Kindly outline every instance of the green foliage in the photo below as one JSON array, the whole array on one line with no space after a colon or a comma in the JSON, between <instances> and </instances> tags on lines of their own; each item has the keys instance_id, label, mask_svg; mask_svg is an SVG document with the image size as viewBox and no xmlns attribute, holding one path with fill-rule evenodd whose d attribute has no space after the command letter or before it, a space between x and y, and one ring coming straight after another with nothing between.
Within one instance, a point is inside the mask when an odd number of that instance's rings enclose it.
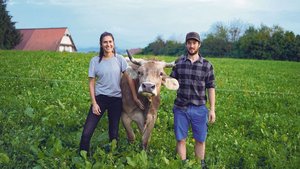
<instances>
[{"instance_id":1,"label":"green foliage","mask_svg":"<svg viewBox=\"0 0 300 169\"><path fill-rule=\"evenodd\" d=\"M266 60L279 60L300 61L300 36L290 31L285 31L279 26L267 27L269 26L262 25L258 28L251 26L246 27L241 21L235 21L228 26L227 26L222 23L218 23L212 26L212 31L202 38L202 44L199 52L204 56L223 57L229 57L242 58ZM185 53L185 43L182 43L170 40L164 41L160 36L156 40L143 49L142 54L163 55L179 56Z\"/></svg>"},{"instance_id":2,"label":"green foliage","mask_svg":"<svg viewBox=\"0 0 300 169\"><path fill-rule=\"evenodd\" d=\"M157 39L142 50L141 54L152 54L156 56L159 55L167 55L178 56L183 54L185 49L185 45L179 42L173 41L172 40L164 41L161 37L157 37Z\"/></svg>"},{"instance_id":3,"label":"green foliage","mask_svg":"<svg viewBox=\"0 0 300 169\"><path fill-rule=\"evenodd\" d=\"M208 34L206 38L206 39L203 40L203 45L201 49L201 53L204 55L206 55L222 57L230 54L232 45L231 43L226 40L228 39L224 39L220 37L217 37L213 34Z\"/></svg>"},{"instance_id":4,"label":"green foliage","mask_svg":"<svg viewBox=\"0 0 300 169\"><path fill-rule=\"evenodd\" d=\"M229 28L227 28L224 24L220 23L217 23L213 28L213 32L212 32L207 35L206 36L202 43L201 53L205 55L210 55L222 57L223 56L230 55L231 53L233 42L231 42L229 38L230 36L229 32L230 34Z\"/></svg>"},{"instance_id":5,"label":"green foliage","mask_svg":"<svg viewBox=\"0 0 300 169\"><path fill-rule=\"evenodd\" d=\"M8 158L7 154L3 153L0 153L0 164L5 164L9 163L9 156Z\"/></svg>"},{"instance_id":6,"label":"green foliage","mask_svg":"<svg viewBox=\"0 0 300 169\"><path fill-rule=\"evenodd\" d=\"M133 127L137 137L136 143L128 144L124 128L120 124L120 141L108 142L108 117L104 115L97 127L91 141L91 153L79 152L79 143L82 130L90 103L89 99L87 71L92 54L45 52L6 51L1 50L0 56L0 168L100 168L106 169L115 168L125 169L138 168L199 168L199 163L194 157L194 141L190 132L187 141L187 154L189 159L188 163L182 163L176 154L175 149L176 143L173 128L173 118L172 107L176 92L167 90L163 87L161 93L161 99L162 103L158 112L158 118L152 133L149 149L144 152L141 148L141 137L136 126ZM216 110L217 120L215 124L210 124L206 147L206 160L209 167L213 169L226 168L299 168L300 154L299 148L300 132L300 108L299 96L300 90L299 63L293 62L247 60L208 58L214 65L217 83L216 94ZM175 57L163 57L162 60L173 61ZM167 68L165 72L170 73L171 69ZM137 57L146 57L142 54Z\"/></svg>"},{"instance_id":7,"label":"green foliage","mask_svg":"<svg viewBox=\"0 0 300 169\"><path fill-rule=\"evenodd\" d=\"M21 36L18 30L16 30L15 25L16 22L12 22L11 20L12 18L13 17L8 14L8 11L6 11L6 1L4 0L0 0L0 40L0 49L13 49L21 40Z\"/></svg>"},{"instance_id":8,"label":"green foliage","mask_svg":"<svg viewBox=\"0 0 300 169\"><path fill-rule=\"evenodd\" d=\"M244 35L240 39L238 43L239 49L242 57L257 59L266 59L283 60L300 61L299 54L300 50L299 46L296 46L300 43L298 38L296 37L300 35L295 36L293 32L285 31L279 26L275 26L271 28L261 24L261 28L256 29L253 27L249 27L246 31Z\"/></svg>"}]
</instances>

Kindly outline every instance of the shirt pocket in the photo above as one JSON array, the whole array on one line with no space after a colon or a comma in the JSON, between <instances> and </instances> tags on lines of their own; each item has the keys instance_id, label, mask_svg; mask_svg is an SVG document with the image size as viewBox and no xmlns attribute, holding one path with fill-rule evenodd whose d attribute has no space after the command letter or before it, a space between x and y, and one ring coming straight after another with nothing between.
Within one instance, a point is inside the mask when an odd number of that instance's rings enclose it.
<instances>
[{"instance_id":1,"label":"shirt pocket","mask_svg":"<svg viewBox=\"0 0 300 169\"><path fill-rule=\"evenodd\" d=\"M205 81L206 72L202 70L196 70L193 74L194 77L192 79L199 82Z\"/></svg>"}]
</instances>

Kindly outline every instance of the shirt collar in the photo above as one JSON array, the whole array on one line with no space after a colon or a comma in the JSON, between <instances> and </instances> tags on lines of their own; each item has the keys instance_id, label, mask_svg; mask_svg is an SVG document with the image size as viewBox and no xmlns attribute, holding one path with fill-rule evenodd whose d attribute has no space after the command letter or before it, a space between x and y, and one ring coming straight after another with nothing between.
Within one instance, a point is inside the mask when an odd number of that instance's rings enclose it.
<instances>
[{"instance_id":1,"label":"shirt collar","mask_svg":"<svg viewBox=\"0 0 300 169\"><path fill-rule=\"evenodd\" d=\"M199 59L194 62L198 62L203 63L203 58L201 54L199 54ZM187 61L188 60L188 56L186 55L184 55L184 61Z\"/></svg>"}]
</instances>

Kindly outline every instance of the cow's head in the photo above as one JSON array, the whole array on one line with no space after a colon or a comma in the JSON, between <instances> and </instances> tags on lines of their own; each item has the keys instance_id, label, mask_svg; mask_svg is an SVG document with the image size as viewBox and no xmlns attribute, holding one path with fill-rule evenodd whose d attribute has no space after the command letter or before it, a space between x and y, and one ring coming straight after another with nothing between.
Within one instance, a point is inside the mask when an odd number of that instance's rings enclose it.
<instances>
[{"instance_id":1,"label":"cow's head","mask_svg":"<svg viewBox=\"0 0 300 169\"><path fill-rule=\"evenodd\" d=\"M177 80L166 75L164 71L165 66L166 67L171 67L175 66L175 62L169 63L167 63L163 61L149 60L139 59L135 59L131 56L129 52L127 52L129 57L129 60L134 64L128 64L131 66L127 69L127 73L134 79L138 79L138 93L148 97L153 96L157 96L160 92L161 84L162 84L167 88L171 90L177 90L179 86L178 82Z\"/></svg>"}]
</instances>

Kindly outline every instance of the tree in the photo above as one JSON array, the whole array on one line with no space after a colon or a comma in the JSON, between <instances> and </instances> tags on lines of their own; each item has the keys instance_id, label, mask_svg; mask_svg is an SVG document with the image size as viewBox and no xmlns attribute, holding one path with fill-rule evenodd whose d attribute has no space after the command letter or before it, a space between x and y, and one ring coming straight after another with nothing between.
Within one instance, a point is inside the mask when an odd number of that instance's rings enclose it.
<instances>
[{"instance_id":1,"label":"tree","mask_svg":"<svg viewBox=\"0 0 300 169\"><path fill-rule=\"evenodd\" d=\"M272 29L264 25L261 25L261 26L258 30L253 27L255 26L250 26L245 32L244 36L241 37L239 41L239 45L240 49L242 52L243 57L247 58L260 59L272 59L271 51L272 49L270 45L270 41L272 33Z\"/></svg>"},{"instance_id":2,"label":"tree","mask_svg":"<svg viewBox=\"0 0 300 169\"><path fill-rule=\"evenodd\" d=\"M238 43L239 49L241 51L242 57L246 58L261 59L287 60L295 61L299 61L299 41L293 32L289 31L285 31L279 26L274 26L271 28L261 24L261 28L256 29L252 26L247 29L244 35L240 39Z\"/></svg>"},{"instance_id":3,"label":"tree","mask_svg":"<svg viewBox=\"0 0 300 169\"><path fill-rule=\"evenodd\" d=\"M296 47L296 54L293 59L294 61L298 61L299 63L300 59L300 35L296 35L295 45Z\"/></svg>"},{"instance_id":4,"label":"tree","mask_svg":"<svg viewBox=\"0 0 300 169\"><path fill-rule=\"evenodd\" d=\"M288 60L297 61L297 53L299 53L299 46L297 46L297 41L296 37L294 33L290 31L286 31L284 34L284 41L283 50L283 54L281 58L280 56L280 60Z\"/></svg>"},{"instance_id":5,"label":"tree","mask_svg":"<svg viewBox=\"0 0 300 169\"><path fill-rule=\"evenodd\" d=\"M146 47L143 49L142 54L149 54L151 53L155 55L159 55L162 54L162 51L165 45L165 43L161 36L158 36L155 41L151 43Z\"/></svg>"},{"instance_id":6,"label":"tree","mask_svg":"<svg viewBox=\"0 0 300 169\"><path fill-rule=\"evenodd\" d=\"M229 36L228 29L223 23L219 22L215 24L211 27L212 32L208 34L206 38L203 40L202 53L205 55L213 55L218 57L226 55L228 55L231 51L232 46L230 42L229 41Z\"/></svg>"},{"instance_id":7,"label":"tree","mask_svg":"<svg viewBox=\"0 0 300 169\"><path fill-rule=\"evenodd\" d=\"M273 59L278 60L284 55L284 51L283 46L285 45L284 38L284 32L282 28L278 26L274 26L272 36L269 42L270 47L270 51L269 51L271 54Z\"/></svg>"},{"instance_id":8,"label":"tree","mask_svg":"<svg viewBox=\"0 0 300 169\"><path fill-rule=\"evenodd\" d=\"M218 37L215 35L211 33L212 34L208 34L206 38L203 40L201 52L204 55L212 55L218 57L220 57L226 55L228 52L228 43L225 39Z\"/></svg>"},{"instance_id":9,"label":"tree","mask_svg":"<svg viewBox=\"0 0 300 169\"><path fill-rule=\"evenodd\" d=\"M165 55L178 56L183 54L184 52L185 47L182 43L171 40L164 41L160 36L158 36L155 41L151 43L146 47L143 49L142 54L152 54L156 56L159 55Z\"/></svg>"},{"instance_id":10,"label":"tree","mask_svg":"<svg viewBox=\"0 0 300 169\"><path fill-rule=\"evenodd\" d=\"M240 20L233 20L230 24L228 29L229 37L229 41L233 43L237 42L242 35L244 34L245 30L248 26L248 25L244 23Z\"/></svg>"},{"instance_id":11,"label":"tree","mask_svg":"<svg viewBox=\"0 0 300 169\"><path fill-rule=\"evenodd\" d=\"M296 35L290 31L286 31L281 27L277 25L270 27L262 24L257 28L248 24L244 24L238 20L232 22L227 26L220 22L217 23L212 26L209 33L202 39L201 52L202 55L208 55L216 57L234 57L241 58L278 60L300 61L300 35ZM170 40L165 41L159 36L156 40L143 49L143 54L168 55L178 56L184 54L185 50L185 45L186 44Z\"/></svg>"},{"instance_id":12,"label":"tree","mask_svg":"<svg viewBox=\"0 0 300 169\"><path fill-rule=\"evenodd\" d=\"M0 49L13 49L21 40L21 35L19 31L17 29L16 31L15 24L17 22L11 22L12 16L9 15L7 10L6 9L6 0L0 0Z\"/></svg>"},{"instance_id":13,"label":"tree","mask_svg":"<svg viewBox=\"0 0 300 169\"><path fill-rule=\"evenodd\" d=\"M242 21L238 20L234 20L228 25L225 24L221 22L216 23L211 27L210 32L203 41L202 49L201 49L203 54L206 55L212 55L216 57L232 56L237 57L239 53L238 48L238 41L245 31L245 29L248 25L244 24Z\"/></svg>"}]
</instances>

